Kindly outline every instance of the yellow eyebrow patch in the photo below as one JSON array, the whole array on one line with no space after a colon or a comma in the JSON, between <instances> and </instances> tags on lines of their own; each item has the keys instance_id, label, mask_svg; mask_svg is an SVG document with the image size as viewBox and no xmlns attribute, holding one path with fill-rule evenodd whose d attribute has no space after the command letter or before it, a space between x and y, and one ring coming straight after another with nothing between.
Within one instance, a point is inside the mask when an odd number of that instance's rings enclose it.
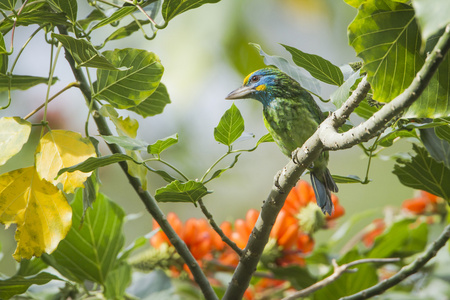
<instances>
[{"instance_id":1,"label":"yellow eyebrow patch","mask_svg":"<svg viewBox=\"0 0 450 300\"><path fill-rule=\"evenodd\" d=\"M266 88L266 84L262 84L258 86L255 88L255 89L259 91L264 91Z\"/></svg>"},{"instance_id":2,"label":"yellow eyebrow patch","mask_svg":"<svg viewBox=\"0 0 450 300\"><path fill-rule=\"evenodd\" d=\"M245 77L245 78L243 83L244 85L248 83L249 79L255 72L253 72L251 73Z\"/></svg>"}]
</instances>

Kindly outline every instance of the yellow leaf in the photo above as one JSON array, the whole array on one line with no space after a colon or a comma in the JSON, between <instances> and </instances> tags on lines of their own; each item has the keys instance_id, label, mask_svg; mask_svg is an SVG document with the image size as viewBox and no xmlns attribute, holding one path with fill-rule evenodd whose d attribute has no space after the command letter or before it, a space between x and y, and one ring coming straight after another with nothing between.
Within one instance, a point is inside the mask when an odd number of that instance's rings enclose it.
<instances>
[{"instance_id":1,"label":"yellow leaf","mask_svg":"<svg viewBox=\"0 0 450 300\"><path fill-rule=\"evenodd\" d=\"M13 255L14 258L19 261L23 258L29 259L33 256L39 256L44 252L49 253L53 252L57 247L59 242L66 236L71 226L72 211L64 195L57 187L45 180L40 179L34 167L29 167L11 171L0 176L0 222L8 226L12 223L18 224L15 236L17 243L17 248Z\"/></svg>"},{"instance_id":2,"label":"yellow leaf","mask_svg":"<svg viewBox=\"0 0 450 300\"><path fill-rule=\"evenodd\" d=\"M56 185L62 183L64 192L72 194L77 187L84 187L83 184L92 172L86 173L79 171L68 173L67 172L56 178L58 171L63 168L72 166L86 160L87 158L96 156L95 149L89 138L83 138L79 133L70 131L60 130L52 130L42 137L36 151L36 168L40 177Z\"/></svg>"},{"instance_id":3,"label":"yellow leaf","mask_svg":"<svg viewBox=\"0 0 450 300\"><path fill-rule=\"evenodd\" d=\"M136 120L129 117L124 118L118 114L114 107L110 105L103 105L99 111L102 116L107 117L113 122L116 127L117 132L119 136L127 136L132 138L136 138L139 124Z\"/></svg>"},{"instance_id":4,"label":"yellow leaf","mask_svg":"<svg viewBox=\"0 0 450 300\"><path fill-rule=\"evenodd\" d=\"M2 165L13 156L19 152L28 139L29 135L31 131L31 123L28 122L17 117L4 117L0 119L0 165Z\"/></svg>"}]
</instances>

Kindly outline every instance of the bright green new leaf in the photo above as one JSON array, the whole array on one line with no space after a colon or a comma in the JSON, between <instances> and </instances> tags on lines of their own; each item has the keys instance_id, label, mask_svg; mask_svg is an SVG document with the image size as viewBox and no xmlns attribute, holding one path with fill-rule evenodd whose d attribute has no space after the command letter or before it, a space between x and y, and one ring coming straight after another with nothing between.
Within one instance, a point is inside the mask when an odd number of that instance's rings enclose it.
<instances>
[{"instance_id":1,"label":"bright green new leaf","mask_svg":"<svg viewBox=\"0 0 450 300\"><path fill-rule=\"evenodd\" d=\"M36 162L36 169L41 178L45 179L55 185L61 182L65 193L73 193L77 187L83 187L83 184L91 173L85 173L78 171L72 173L62 174L60 169L72 166L82 162L88 158L96 156L95 148L89 138L83 138L79 133L65 130L52 130L42 137L36 150L35 158Z\"/></svg>"},{"instance_id":2,"label":"bright green new leaf","mask_svg":"<svg viewBox=\"0 0 450 300\"><path fill-rule=\"evenodd\" d=\"M4 117L0 119L0 165L2 165L21 150L23 145L27 142L31 131L31 123L22 119L18 117Z\"/></svg>"},{"instance_id":3,"label":"bright green new leaf","mask_svg":"<svg viewBox=\"0 0 450 300\"><path fill-rule=\"evenodd\" d=\"M146 99L156 90L160 83L164 68L155 54L144 50L126 48L126 49L103 52L103 55L117 67L126 67L127 71L114 71L97 69L97 81L94 87L95 91L94 98L102 99L107 101L115 107L123 109L136 106L143 102Z\"/></svg>"},{"instance_id":4,"label":"bright green new leaf","mask_svg":"<svg viewBox=\"0 0 450 300\"><path fill-rule=\"evenodd\" d=\"M103 139L109 144L116 144L128 150L146 150L149 145L147 142L138 139L134 139L127 136L102 136Z\"/></svg>"},{"instance_id":5,"label":"bright green new leaf","mask_svg":"<svg viewBox=\"0 0 450 300\"><path fill-rule=\"evenodd\" d=\"M80 172L89 173L93 171L98 168L105 166L123 161L129 160L133 160L133 158L127 155L119 153L115 153L115 154L98 157L91 157L84 161L78 164L68 167L60 169L57 175L60 176L66 172L72 173L70 172L75 172L79 171Z\"/></svg>"},{"instance_id":6,"label":"bright green new leaf","mask_svg":"<svg viewBox=\"0 0 450 300\"><path fill-rule=\"evenodd\" d=\"M164 109L167 104L171 103L169 95L166 86L162 83L160 83L156 90L147 98L137 106L128 108L128 110L132 111L144 117L144 118L162 113Z\"/></svg>"},{"instance_id":7,"label":"bright green new leaf","mask_svg":"<svg viewBox=\"0 0 450 300\"><path fill-rule=\"evenodd\" d=\"M37 284L38 285L42 285L46 284L52 280L62 280L62 279L52 274L47 273L43 272L36 275L24 277L25 276L16 275L12 277L5 280L0 280L0 299L9 299L16 295L19 295L25 293L31 285Z\"/></svg>"},{"instance_id":8,"label":"bright green new leaf","mask_svg":"<svg viewBox=\"0 0 450 300\"><path fill-rule=\"evenodd\" d=\"M44 256L44 261L56 269L63 275L70 279L81 283L87 280L101 284L105 284L109 275L117 266L117 257L124 244L124 236L122 230L124 219L124 213L121 207L116 204L103 194L99 193L97 200L93 203L93 208L86 212L82 226L80 224L83 213L82 191L78 190L71 205L73 210L73 225L67 236L60 244L55 252L50 256Z\"/></svg>"},{"instance_id":9,"label":"bright green new leaf","mask_svg":"<svg viewBox=\"0 0 450 300\"><path fill-rule=\"evenodd\" d=\"M26 90L32 87L42 83L44 84L48 84L50 78L42 77L28 76L20 75L16 75L8 76L4 74L0 74L0 92L7 91L10 83L12 90ZM52 80L51 85L55 84L58 78L54 77Z\"/></svg>"},{"instance_id":10,"label":"bright green new leaf","mask_svg":"<svg viewBox=\"0 0 450 300\"><path fill-rule=\"evenodd\" d=\"M98 52L95 48L88 40L78 39L65 35L52 33L52 37L57 39L70 53L74 59L76 63L76 68L85 67L90 67L109 70L119 70L111 62Z\"/></svg>"},{"instance_id":11,"label":"bright green new leaf","mask_svg":"<svg viewBox=\"0 0 450 300\"><path fill-rule=\"evenodd\" d=\"M14 258L19 261L23 258L29 259L33 256L40 256L44 253L50 253L54 251L61 240L65 237L71 226L71 221L72 211L63 193L52 184L45 180L40 178L34 167L22 168L0 175L0 222L8 226L13 223L17 225L15 237L17 244L17 248L13 255Z\"/></svg>"},{"instance_id":12,"label":"bright green new leaf","mask_svg":"<svg viewBox=\"0 0 450 300\"><path fill-rule=\"evenodd\" d=\"M148 146L147 151L148 153L153 154L160 155L164 150L178 142L178 134L175 134L168 137L159 140L153 144Z\"/></svg>"},{"instance_id":13,"label":"bright green new leaf","mask_svg":"<svg viewBox=\"0 0 450 300\"><path fill-rule=\"evenodd\" d=\"M157 189L155 193L155 199L159 202L190 202L196 204L197 201L209 193L206 188L201 182L190 181L183 183L177 180L162 188Z\"/></svg>"},{"instance_id":14,"label":"bright green new leaf","mask_svg":"<svg viewBox=\"0 0 450 300\"><path fill-rule=\"evenodd\" d=\"M221 0L169 0L163 2L162 10L162 14L164 19L167 23L176 16L188 10L196 8L208 3L216 3L220 1Z\"/></svg>"},{"instance_id":15,"label":"bright green new leaf","mask_svg":"<svg viewBox=\"0 0 450 300\"><path fill-rule=\"evenodd\" d=\"M440 30L450 23L450 1L445 0L441 1L431 0L413 0L412 4L414 8L418 24L421 29L422 37L423 41L425 41Z\"/></svg>"},{"instance_id":16,"label":"bright green new leaf","mask_svg":"<svg viewBox=\"0 0 450 300\"><path fill-rule=\"evenodd\" d=\"M450 181L450 169L446 168L444 164L436 161L436 160L430 157L425 149L413 144L413 148L416 154L410 161L402 159L398 159L393 172L399 179L402 184L409 187L420 190L424 190L438 196L450 201L450 185L448 184Z\"/></svg>"},{"instance_id":17,"label":"bright green new leaf","mask_svg":"<svg viewBox=\"0 0 450 300\"><path fill-rule=\"evenodd\" d=\"M55 9L59 12L62 12L66 14L69 19L73 22L76 22L77 16L77 9L78 9L76 0L47 0L48 3Z\"/></svg>"},{"instance_id":18,"label":"bright green new leaf","mask_svg":"<svg viewBox=\"0 0 450 300\"><path fill-rule=\"evenodd\" d=\"M271 134L269 133L268 133L263 136L257 141L256 146L258 146L263 143L274 142L274 140Z\"/></svg>"},{"instance_id":19,"label":"bright green new leaf","mask_svg":"<svg viewBox=\"0 0 450 300\"><path fill-rule=\"evenodd\" d=\"M135 6L124 6L116 11L109 17L103 20L94 26L91 30L91 31L99 28L109 24L113 23L122 19L126 16L133 12L137 9Z\"/></svg>"},{"instance_id":20,"label":"bright green new leaf","mask_svg":"<svg viewBox=\"0 0 450 300\"><path fill-rule=\"evenodd\" d=\"M244 130L244 120L238 108L233 103L231 107L224 114L221 118L219 124L214 130L214 136L216 141L225 145L229 146L237 139L241 136Z\"/></svg>"},{"instance_id":21,"label":"bright green new leaf","mask_svg":"<svg viewBox=\"0 0 450 300\"><path fill-rule=\"evenodd\" d=\"M352 87L360 76L360 75L359 71L358 71L354 73L341 85L330 95L330 99L333 104L338 108L340 108L345 101L349 98L351 90Z\"/></svg>"},{"instance_id":22,"label":"bright green new leaf","mask_svg":"<svg viewBox=\"0 0 450 300\"><path fill-rule=\"evenodd\" d=\"M291 53L294 63L299 66L305 69L315 78L321 81L329 84L334 85L340 86L344 82L344 78L342 72L339 67L336 66L327 60L317 55L309 54L302 51L293 47L281 44L287 51Z\"/></svg>"}]
</instances>

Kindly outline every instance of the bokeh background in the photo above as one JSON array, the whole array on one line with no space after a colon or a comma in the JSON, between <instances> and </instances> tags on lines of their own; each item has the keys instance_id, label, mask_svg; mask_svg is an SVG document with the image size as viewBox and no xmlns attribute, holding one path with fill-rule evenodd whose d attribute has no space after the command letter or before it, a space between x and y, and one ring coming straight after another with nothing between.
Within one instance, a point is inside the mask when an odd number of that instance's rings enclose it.
<instances>
[{"instance_id":1,"label":"bokeh background","mask_svg":"<svg viewBox=\"0 0 450 300\"><path fill-rule=\"evenodd\" d=\"M179 133L179 143L163 153L163 158L176 166L191 178L200 178L208 167L228 149L214 140L213 132L222 115L232 103L224 98L229 92L240 86L245 75L264 65L259 53L247 43L259 43L267 54L283 56L290 61L290 56L279 43L290 45L305 52L319 55L340 66L357 61L354 50L348 45L347 27L357 12L343 1L326 0L224 0L216 4L208 4L178 16L171 21L168 27L158 32L154 40L145 40L139 31L126 39L109 42L102 50L131 47L156 52L166 69L162 81L166 84L172 101L159 116L143 119L136 114L120 111L122 115L138 119L140 124L137 137L150 143L175 133ZM218 223L243 217L249 208L259 208L269 192L275 173L286 164L287 160L274 143L262 144L254 153L244 153L236 166L207 185L214 192L203 199ZM354 233L374 218L381 216L386 206L399 206L403 200L412 197L414 191L401 185L392 171L394 160L386 158L391 154L411 148L405 141L381 153L381 157L374 159L369 174L371 184L340 184L338 196L347 213L337 225L366 210L372 212L355 225ZM124 228L127 246L136 238L151 231L151 218L117 165L100 169L102 184L101 191L123 207L130 217ZM77 89L70 89L49 105L48 116L51 128L72 130L84 133L87 110L82 94ZM50 49L40 32L28 45L15 68L15 74L48 76ZM329 168L333 174L365 176L368 159L358 147L348 150L331 153ZM263 124L261 104L251 100L235 101L245 120L245 132L254 134L256 138L237 143L236 148L251 148L259 138L267 132ZM23 117L44 102L47 86L41 85L28 90L13 93L13 100L9 109L0 112L0 117L13 115ZM15 272L15 263L11 256L15 249L14 226L6 230L0 230L0 238L3 256L0 262L0 272L11 275ZM33 127L32 137L20 154L0 168L0 173L32 165L33 155L40 133L40 127ZM55 73L59 80L51 89L51 96L75 79L61 52ZM202 217L201 211L190 203L160 205L165 212L175 211L183 220L192 217ZM22 27L17 29L14 44L16 53L36 28ZM117 28L109 26L94 32L93 43L98 44ZM149 174L149 188L151 192L166 184L158 177ZM86 1L78 1L80 18L88 15L90 8ZM336 229L318 232L316 238L319 244L327 239ZM327 100L334 87L323 85L321 96ZM7 95L3 93L0 97L0 105L7 103ZM110 153L102 141L101 150L104 155ZM98 134L91 120L90 135ZM32 120L37 123L43 115L38 113ZM219 166L224 167L230 164L231 158ZM91 76L95 79L95 72L91 71ZM158 16L156 22L163 23ZM121 25L132 21L127 19ZM9 43L9 34L5 39Z\"/></svg>"}]
</instances>

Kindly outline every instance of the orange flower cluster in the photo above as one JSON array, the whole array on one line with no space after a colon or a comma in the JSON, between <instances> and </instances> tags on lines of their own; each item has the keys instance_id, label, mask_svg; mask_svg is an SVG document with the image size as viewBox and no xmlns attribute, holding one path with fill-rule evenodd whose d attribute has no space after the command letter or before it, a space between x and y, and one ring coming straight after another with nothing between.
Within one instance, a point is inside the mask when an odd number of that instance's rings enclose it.
<instances>
[{"instance_id":1,"label":"orange flower cluster","mask_svg":"<svg viewBox=\"0 0 450 300\"><path fill-rule=\"evenodd\" d=\"M441 199L435 195L432 194L425 191L420 191L420 194L416 197L406 200L402 204L402 209L408 212L419 215L423 214L438 213L438 205Z\"/></svg>"}]
</instances>

